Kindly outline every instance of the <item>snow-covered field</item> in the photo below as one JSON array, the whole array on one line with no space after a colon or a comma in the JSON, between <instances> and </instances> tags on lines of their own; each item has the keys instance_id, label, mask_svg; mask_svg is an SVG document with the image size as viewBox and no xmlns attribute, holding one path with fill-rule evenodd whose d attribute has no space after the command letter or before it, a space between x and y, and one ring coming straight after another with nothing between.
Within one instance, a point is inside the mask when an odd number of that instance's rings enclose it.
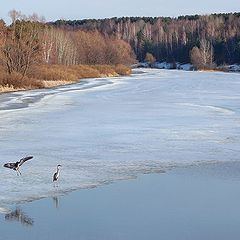
<instances>
[{"instance_id":1,"label":"snow-covered field","mask_svg":"<svg viewBox=\"0 0 240 240\"><path fill-rule=\"evenodd\" d=\"M238 74L230 73L218 73L173 71L150 69L143 69L144 73L137 73L129 77L106 79L90 79L77 84L57 88L50 90L38 90L0 95L0 164L10 161L15 161L26 155L33 155L34 159L24 164L22 168L22 176L18 177L14 171L0 167L0 206L21 201L36 199L82 188L92 187L118 180L136 177L138 174L156 172L177 166L223 161L239 161L240 157L239 145L240 141L240 78ZM51 180L57 164L62 164L62 169L58 188L54 188Z\"/></svg>"}]
</instances>

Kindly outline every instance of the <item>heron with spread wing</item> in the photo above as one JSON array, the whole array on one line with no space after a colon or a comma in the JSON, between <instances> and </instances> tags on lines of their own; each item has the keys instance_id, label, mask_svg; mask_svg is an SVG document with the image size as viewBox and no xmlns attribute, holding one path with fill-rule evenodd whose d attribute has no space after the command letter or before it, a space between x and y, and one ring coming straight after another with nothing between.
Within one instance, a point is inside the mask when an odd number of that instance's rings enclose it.
<instances>
[{"instance_id":1,"label":"heron with spread wing","mask_svg":"<svg viewBox=\"0 0 240 240\"><path fill-rule=\"evenodd\" d=\"M4 167L12 169L16 171L17 173L17 175L21 175L21 173L19 169L23 164L24 163L29 160L33 158L33 156L27 156L29 157L25 157L14 163L8 163L4 164Z\"/></svg>"}]
</instances>

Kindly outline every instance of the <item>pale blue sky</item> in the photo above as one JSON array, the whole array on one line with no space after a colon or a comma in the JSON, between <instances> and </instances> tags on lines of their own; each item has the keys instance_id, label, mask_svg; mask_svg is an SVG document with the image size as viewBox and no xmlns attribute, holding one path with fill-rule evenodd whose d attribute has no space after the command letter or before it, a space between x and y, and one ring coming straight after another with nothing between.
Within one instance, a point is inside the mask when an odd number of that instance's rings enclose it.
<instances>
[{"instance_id":1,"label":"pale blue sky","mask_svg":"<svg viewBox=\"0 0 240 240\"><path fill-rule=\"evenodd\" d=\"M45 16L48 21L60 19L73 19L96 18L104 18L116 16L118 17L123 16L171 16L198 14L205 14L219 12L240 12L240 0L165 0L117 0L119 1L111 0L1 0L5 2L1 4L0 11L0 17L9 22L8 12L13 9L15 9L27 15L34 13Z\"/></svg>"}]
</instances>

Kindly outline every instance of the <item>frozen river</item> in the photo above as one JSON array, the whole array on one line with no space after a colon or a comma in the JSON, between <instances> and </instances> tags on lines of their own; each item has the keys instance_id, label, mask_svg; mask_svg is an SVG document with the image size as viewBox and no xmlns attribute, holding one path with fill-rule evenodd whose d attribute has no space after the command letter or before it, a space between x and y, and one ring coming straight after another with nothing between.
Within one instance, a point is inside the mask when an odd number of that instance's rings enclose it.
<instances>
[{"instance_id":1,"label":"frozen river","mask_svg":"<svg viewBox=\"0 0 240 240\"><path fill-rule=\"evenodd\" d=\"M240 141L240 75L236 74L155 70L143 70L145 73L136 73L129 77L106 79L93 79L85 80L80 83L48 90L38 90L5 94L0 95L0 162L1 166L6 162L13 162L27 155L33 155L34 159L24 164L21 177L17 177L15 171L0 167L0 206L12 203L31 200L54 195L77 189L93 187L120 179L126 179L134 177L141 173L150 173L168 169L172 167L221 161L240 161L239 145ZM57 163L62 165L61 177L58 188L54 188L52 182L52 175L56 169Z\"/></svg>"}]
</instances>

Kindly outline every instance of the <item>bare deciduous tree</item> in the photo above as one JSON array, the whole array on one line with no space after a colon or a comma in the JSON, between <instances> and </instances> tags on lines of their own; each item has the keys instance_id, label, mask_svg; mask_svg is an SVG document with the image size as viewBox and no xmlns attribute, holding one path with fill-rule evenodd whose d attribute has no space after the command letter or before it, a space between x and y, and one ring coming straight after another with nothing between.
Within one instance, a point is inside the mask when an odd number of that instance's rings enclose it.
<instances>
[{"instance_id":1,"label":"bare deciduous tree","mask_svg":"<svg viewBox=\"0 0 240 240\"><path fill-rule=\"evenodd\" d=\"M200 48L196 47L195 47L191 50L190 55L191 61L195 68L200 69L204 69L212 67L213 61L213 48L209 41L205 40L207 39L202 39L200 42Z\"/></svg>"},{"instance_id":2,"label":"bare deciduous tree","mask_svg":"<svg viewBox=\"0 0 240 240\"><path fill-rule=\"evenodd\" d=\"M145 60L147 63L152 64L156 61L156 58L150 53L146 53Z\"/></svg>"},{"instance_id":3,"label":"bare deciduous tree","mask_svg":"<svg viewBox=\"0 0 240 240\"><path fill-rule=\"evenodd\" d=\"M205 39L203 39L200 41L200 45L201 59L202 63L204 67L210 67L210 66L213 62L213 48L210 42Z\"/></svg>"},{"instance_id":4,"label":"bare deciduous tree","mask_svg":"<svg viewBox=\"0 0 240 240\"><path fill-rule=\"evenodd\" d=\"M201 69L203 67L201 59L201 53L199 48L197 47L193 47L193 48L190 52L190 56L191 62L196 69Z\"/></svg>"},{"instance_id":5,"label":"bare deciduous tree","mask_svg":"<svg viewBox=\"0 0 240 240\"><path fill-rule=\"evenodd\" d=\"M39 33L41 30L41 26L38 22L33 22L27 19L25 20L21 20L26 17L20 14L22 13L12 10L9 14L12 18L12 25L9 29L3 49L4 62L8 72L10 74L14 72L18 72L24 77L27 73L31 65L32 65L40 61L41 45L39 41Z\"/></svg>"}]
</instances>

